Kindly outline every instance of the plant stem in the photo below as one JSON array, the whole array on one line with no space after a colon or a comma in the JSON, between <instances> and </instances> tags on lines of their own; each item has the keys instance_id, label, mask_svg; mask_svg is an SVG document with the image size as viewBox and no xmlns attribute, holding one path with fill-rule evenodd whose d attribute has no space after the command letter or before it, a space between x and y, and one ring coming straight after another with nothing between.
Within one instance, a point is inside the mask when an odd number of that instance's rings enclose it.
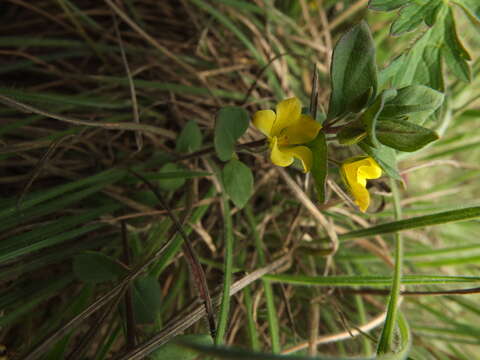
<instances>
[{"instance_id":1,"label":"plant stem","mask_svg":"<svg viewBox=\"0 0 480 360\"><path fill-rule=\"evenodd\" d=\"M384 354L393 350L393 344L394 332L397 318L398 308L398 304L400 297L400 292L402 272L403 254L403 244L400 233L396 231L395 236L395 264L391 290L388 306L387 314L384 327L383 328L377 350L377 354ZM392 178L390 182L393 196L394 213L396 220L400 220L402 215L400 203L399 191L395 180Z\"/></svg>"}]
</instances>

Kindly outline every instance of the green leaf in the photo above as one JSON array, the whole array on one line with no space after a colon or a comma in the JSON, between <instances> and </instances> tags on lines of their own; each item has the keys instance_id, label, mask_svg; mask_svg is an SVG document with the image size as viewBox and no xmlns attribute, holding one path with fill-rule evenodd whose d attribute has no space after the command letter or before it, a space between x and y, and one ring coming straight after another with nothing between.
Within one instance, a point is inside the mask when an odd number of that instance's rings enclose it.
<instances>
[{"instance_id":1,"label":"green leaf","mask_svg":"<svg viewBox=\"0 0 480 360\"><path fill-rule=\"evenodd\" d=\"M392 86L398 89L415 83L419 83L417 75L423 61L423 54L426 48L430 46L435 46L434 43L442 40L437 38L440 36L438 31L436 31L432 28L425 32L419 40L417 40L411 49L400 57L399 62L401 59L401 66L397 66L395 75L392 79Z\"/></svg>"},{"instance_id":2,"label":"green leaf","mask_svg":"<svg viewBox=\"0 0 480 360\"><path fill-rule=\"evenodd\" d=\"M412 344L412 338L410 328L407 321L402 312L399 312L397 320L398 322L398 328L400 336L399 344L397 349L395 349L391 352L383 353L379 351L377 356L377 360L399 360L410 359L408 356L410 352Z\"/></svg>"},{"instance_id":3,"label":"green leaf","mask_svg":"<svg viewBox=\"0 0 480 360\"><path fill-rule=\"evenodd\" d=\"M479 0L449 0L453 3L461 7L464 11L472 20L476 25L480 24L480 2L477 1Z\"/></svg>"},{"instance_id":4,"label":"green leaf","mask_svg":"<svg viewBox=\"0 0 480 360\"><path fill-rule=\"evenodd\" d=\"M200 129L198 125L194 120L190 120L185 126L181 132L176 142L176 146L175 150L178 152L193 152L199 150L202 144L202 135Z\"/></svg>"},{"instance_id":5,"label":"green leaf","mask_svg":"<svg viewBox=\"0 0 480 360\"><path fill-rule=\"evenodd\" d=\"M436 110L443 102L445 95L424 85L412 85L398 89L397 95L391 99L387 101L380 115L383 118L389 118L391 117L395 118L413 113L428 111L430 113Z\"/></svg>"},{"instance_id":6,"label":"green leaf","mask_svg":"<svg viewBox=\"0 0 480 360\"><path fill-rule=\"evenodd\" d=\"M184 177L171 177L171 174L174 173L181 174L185 172L185 169L178 165L174 163L168 163L163 165L158 172L161 175L166 175L158 179L158 185L162 190L169 191L173 191L183 186L187 177L189 177L186 173Z\"/></svg>"},{"instance_id":7,"label":"green leaf","mask_svg":"<svg viewBox=\"0 0 480 360\"><path fill-rule=\"evenodd\" d=\"M411 152L418 150L430 143L438 139L439 137L434 131L412 123L402 120L391 119L389 120L383 120L378 122L376 132L378 140L383 144L400 151Z\"/></svg>"},{"instance_id":8,"label":"green leaf","mask_svg":"<svg viewBox=\"0 0 480 360\"><path fill-rule=\"evenodd\" d=\"M125 274L126 270L111 258L101 253L89 251L75 256L73 262L73 272L78 279L85 282L94 283L98 283L117 280L121 276Z\"/></svg>"},{"instance_id":9,"label":"green leaf","mask_svg":"<svg viewBox=\"0 0 480 360\"><path fill-rule=\"evenodd\" d=\"M367 135L365 128L363 125L361 119L351 122L344 127L338 132L336 137L340 144L345 145L351 145L356 144L364 139Z\"/></svg>"},{"instance_id":10,"label":"green leaf","mask_svg":"<svg viewBox=\"0 0 480 360\"><path fill-rule=\"evenodd\" d=\"M234 151L236 141L244 134L249 124L249 115L243 108L235 107L225 107L220 110L217 116L215 127L214 142L215 150L220 160L227 161L231 159Z\"/></svg>"},{"instance_id":11,"label":"green leaf","mask_svg":"<svg viewBox=\"0 0 480 360\"><path fill-rule=\"evenodd\" d=\"M207 346L213 345L213 342L211 336L207 334L192 335L184 335L178 336L168 343L162 346L151 354L150 357L155 360L193 360L198 358L198 354L184 346L179 345L184 343Z\"/></svg>"},{"instance_id":12,"label":"green leaf","mask_svg":"<svg viewBox=\"0 0 480 360\"><path fill-rule=\"evenodd\" d=\"M398 35L415 30L423 21L429 26L433 26L436 21L437 16L444 5L443 0L418 0L412 1L390 0L372 0L369 4L369 9L380 11L392 11L401 8L396 19L392 24L390 31L391 35Z\"/></svg>"},{"instance_id":13,"label":"green leaf","mask_svg":"<svg viewBox=\"0 0 480 360\"><path fill-rule=\"evenodd\" d=\"M226 192L235 205L239 208L243 208L251 196L253 191L253 176L250 168L240 161L236 159L231 159L225 166L222 171L222 179L224 186Z\"/></svg>"},{"instance_id":14,"label":"green leaf","mask_svg":"<svg viewBox=\"0 0 480 360\"><path fill-rule=\"evenodd\" d=\"M315 186L317 193L318 199L321 204L325 202L326 181L328 172L328 163L327 144L325 135L321 130L317 137L312 141L308 145L308 146L312 152L313 157L313 161L311 171L313 177L315 182Z\"/></svg>"},{"instance_id":15,"label":"green leaf","mask_svg":"<svg viewBox=\"0 0 480 360\"><path fill-rule=\"evenodd\" d=\"M161 290L157 279L153 276L148 275L135 279L133 287L133 304L135 317L137 324L149 324L154 323L161 305Z\"/></svg>"},{"instance_id":16,"label":"green leaf","mask_svg":"<svg viewBox=\"0 0 480 360\"><path fill-rule=\"evenodd\" d=\"M362 21L341 37L336 46L333 52L331 72L331 80L332 92L329 105L328 118L333 118L349 112L358 112L368 103L370 98L374 98L377 90L377 72L375 60L375 47L370 30L366 22Z\"/></svg>"},{"instance_id":17,"label":"green leaf","mask_svg":"<svg viewBox=\"0 0 480 360\"><path fill-rule=\"evenodd\" d=\"M369 5L368 4L369 9L379 11L391 11L401 7L408 4L408 3L412 1L404 0L370 0Z\"/></svg>"},{"instance_id":18,"label":"green leaf","mask_svg":"<svg viewBox=\"0 0 480 360\"><path fill-rule=\"evenodd\" d=\"M399 14L397 18L392 24L390 31L391 35L400 35L406 32L412 31L419 25L423 22L424 15L422 9L426 5L422 5L414 3L410 3L412 5L403 7Z\"/></svg>"},{"instance_id":19,"label":"green leaf","mask_svg":"<svg viewBox=\"0 0 480 360\"><path fill-rule=\"evenodd\" d=\"M419 84L423 84L440 92L445 92L445 84L443 72L442 59L442 51L441 47L428 45L423 50L422 58L421 59L417 66L417 70L415 74L415 82Z\"/></svg>"},{"instance_id":20,"label":"green leaf","mask_svg":"<svg viewBox=\"0 0 480 360\"><path fill-rule=\"evenodd\" d=\"M443 2L438 2L435 6L432 2L432 6L429 7L425 13L424 21L430 28L434 25L443 6Z\"/></svg>"},{"instance_id":21,"label":"green leaf","mask_svg":"<svg viewBox=\"0 0 480 360\"><path fill-rule=\"evenodd\" d=\"M377 99L362 115L361 120L365 127L368 135L369 141L376 147L380 146L376 136L376 132L377 120L383 109L386 102L393 98L397 95L397 91L394 89L388 89L383 91Z\"/></svg>"},{"instance_id":22,"label":"green leaf","mask_svg":"<svg viewBox=\"0 0 480 360\"><path fill-rule=\"evenodd\" d=\"M403 54L393 59L384 69L380 70L379 74L378 75L378 85L379 89L383 89L383 88L387 87L387 83L397 74L403 65L403 63L405 60L405 55Z\"/></svg>"},{"instance_id":23,"label":"green leaf","mask_svg":"<svg viewBox=\"0 0 480 360\"><path fill-rule=\"evenodd\" d=\"M445 18L445 22L444 47L442 48L446 63L454 74L461 80L465 82L471 82L471 70L467 62L471 58L468 52L463 45L458 37L455 23L452 11L450 8Z\"/></svg>"},{"instance_id":24,"label":"green leaf","mask_svg":"<svg viewBox=\"0 0 480 360\"><path fill-rule=\"evenodd\" d=\"M401 180L402 179L397 169L396 160L396 155L395 150L386 146L380 146L376 148L372 147L365 141L362 141L358 144L363 151L370 156L375 159L385 173L389 176L397 180Z\"/></svg>"},{"instance_id":25,"label":"green leaf","mask_svg":"<svg viewBox=\"0 0 480 360\"><path fill-rule=\"evenodd\" d=\"M434 24L439 10L442 5L442 3L437 0L422 0L420 1L410 2L408 6L403 7L397 18L392 24L390 33L393 35L400 35L406 32L412 31L420 25L424 20L430 27Z\"/></svg>"}]
</instances>

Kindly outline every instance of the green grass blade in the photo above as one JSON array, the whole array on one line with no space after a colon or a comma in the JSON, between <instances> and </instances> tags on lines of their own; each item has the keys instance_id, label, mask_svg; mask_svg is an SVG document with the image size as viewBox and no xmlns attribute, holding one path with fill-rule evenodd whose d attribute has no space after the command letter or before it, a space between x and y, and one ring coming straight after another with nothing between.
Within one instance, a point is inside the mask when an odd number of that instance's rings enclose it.
<instances>
[{"instance_id":1,"label":"green grass blade","mask_svg":"<svg viewBox=\"0 0 480 360\"><path fill-rule=\"evenodd\" d=\"M267 316L269 327L269 331L272 343L272 351L276 353L280 352L280 336L278 318L274 295L272 286L268 280L262 278L262 283L264 288L267 310ZM255 242L255 246L259 260L260 266L265 266L266 264L265 251L263 242L257 230L256 223L251 206L247 205L245 208L245 213Z\"/></svg>"},{"instance_id":2,"label":"green grass blade","mask_svg":"<svg viewBox=\"0 0 480 360\"><path fill-rule=\"evenodd\" d=\"M471 207L465 208L427 215L415 217L410 219L401 220L383 224L359 230L355 230L347 233L338 235L339 240L349 240L357 238L392 233L412 229L441 224L460 221L472 220L480 217L480 206ZM329 238L323 238L318 241L325 241Z\"/></svg>"},{"instance_id":3,"label":"green grass blade","mask_svg":"<svg viewBox=\"0 0 480 360\"><path fill-rule=\"evenodd\" d=\"M224 342L224 338L227 328L229 316L230 304L230 288L232 281L233 255L233 246L234 242L233 235L233 228L229 202L228 198L225 194L223 197L223 208L224 230L225 247L224 264L224 276L222 297L220 306L218 323L216 336L215 339L215 345L222 345Z\"/></svg>"},{"instance_id":4,"label":"green grass blade","mask_svg":"<svg viewBox=\"0 0 480 360\"><path fill-rule=\"evenodd\" d=\"M367 286L371 287L386 286L391 286L392 282L392 277L388 276L371 276L373 275L342 276L316 277L303 275L297 275L279 274L277 275L264 275L263 278L274 282L303 286L340 287ZM452 284L475 283L480 282L480 277L470 276L456 276L434 275L404 275L402 279L402 285L441 285Z\"/></svg>"},{"instance_id":5,"label":"green grass blade","mask_svg":"<svg viewBox=\"0 0 480 360\"><path fill-rule=\"evenodd\" d=\"M73 281L73 276L65 276L58 279L53 279L48 281L42 289L29 298L26 302L22 304L17 302L14 309L8 312L0 318L0 327L4 327L9 325L21 316L30 311L39 304L44 301L53 296L56 296L58 291L60 291Z\"/></svg>"}]
</instances>

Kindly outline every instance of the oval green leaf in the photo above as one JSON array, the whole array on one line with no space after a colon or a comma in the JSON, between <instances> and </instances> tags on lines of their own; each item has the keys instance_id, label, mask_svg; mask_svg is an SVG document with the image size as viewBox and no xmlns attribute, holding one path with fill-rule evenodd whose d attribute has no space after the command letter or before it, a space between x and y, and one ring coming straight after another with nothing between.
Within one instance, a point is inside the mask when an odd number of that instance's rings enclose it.
<instances>
[{"instance_id":1,"label":"oval green leaf","mask_svg":"<svg viewBox=\"0 0 480 360\"><path fill-rule=\"evenodd\" d=\"M443 102L445 95L429 87L421 85L410 85L397 90L397 95L386 102L380 115L381 118L394 118L419 112L434 112Z\"/></svg>"},{"instance_id":2,"label":"oval green leaf","mask_svg":"<svg viewBox=\"0 0 480 360\"><path fill-rule=\"evenodd\" d=\"M202 135L200 129L198 125L194 120L190 120L185 126L182 130L176 142L176 146L175 150L178 152L193 152L199 150L202 144Z\"/></svg>"},{"instance_id":3,"label":"oval green leaf","mask_svg":"<svg viewBox=\"0 0 480 360\"><path fill-rule=\"evenodd\" d=\"M412 152L420 149L430 143L438 139L440 137L434 131L406 121L400 120L393 119L389 120L385 120L378 122L376 129L376 135L378 139L382 144L401 151Z\"/></svg>"},{"instance_id":4,"label":"oval green leaf","mask_svg":"<svg viewBox=\"0 0 480 360\"><path fill-rule=\"evenodd\" d=\"M369 99L375 97L377 89L377 71L375 59L375 47L370 30L366 22L362 21L341 37L334 49L332 60L331 73L331 80L332 92L329 105L328 118L333 118L348 112L358 112L368 103Z\"/></svg>"},{"instance_id":5,"label":"oval green leaf","mask_svg":"<svg viewBox=\"0 0 480 360\"><path fill-rule=\"evenodd\" d=\"M233 202L238 208L243 208L252 194L253 190L253 176L250 168L240 161L236 159L232 159L227 163L222 171L222 179L225 191Z\"/></svg>"},{"instance_id":6,"label":"oval green leaf","mask_svg":"<svg viewBox=\"0 0 480 360\"><path fill-rule=\"evenodd\" d=\"M397 95L397 91L394 89L388 89L384 90L376 100L373 105L368 108L362 115L361 120L365 126L368 136L370 142L377 148L380 144L376 136L376 128L377 120L384 107L385 103Z\"/></svg>"},{"instance_id":7,"label":"oval green leaf","mask_svg":"<svg viewBox=\"0 0 480 360\"><path fill-rule=\"evenodd\" d=\"M73 265L73 273L79 280L90 283L99 283L117 280L121 276L125 274L126 270L111 258L101 253L90 251L74 256Z\"/></svg>"},{"instance_id":8,"label":"oval green leaf","mask_svg":"<svg viewBox=\"0 0 480 360\"><path fill-rule=\"evenodd\" d=\"M237 107L225 107L220 110L217 116L215 125L214 144L215 150L220 160L227 161L231 159L234 151L236 141L244 134L248 127L249 123L249 115L243 108Z\"/></svg>"},{"instance_id":9,"label":"oval green leaf","mask_svg":"<svg viewBox=\"0 0 480 360\"><path fill-rule=\"evenodd\" d=\"M152 276L143 276L135 280L133 284L133 304L135 319L138 324L150 324L155 322L161 305L161 290L158 282L156 278Z\"/></svg>"}]
</instances>

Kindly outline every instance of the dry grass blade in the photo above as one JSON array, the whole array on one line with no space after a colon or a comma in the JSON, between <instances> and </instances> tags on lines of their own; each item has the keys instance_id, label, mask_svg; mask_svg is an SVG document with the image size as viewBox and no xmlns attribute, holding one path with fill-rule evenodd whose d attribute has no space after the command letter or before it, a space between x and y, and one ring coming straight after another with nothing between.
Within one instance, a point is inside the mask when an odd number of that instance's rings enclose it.
<instances>
[{"instance_id":1,"label":"dry grass blade","mask_svg":"<svg viewBox=\"0 0 480 360\"><path fill-rule=\"evenodd\" d=\"M165 47L163 46L139 26L124 12L111 0L104 0L112 10L136 32L150 44L159 51L165 56L179 65L185 70L196 77L208 90L210 94L219 106L221 104L220 100L214 95L210 88L209 84L207 82L194 67L191 66L182 60Z\"/></svg>"},{"instance_id":2,"label":"dry grass blade","mask_svg":"<svg viewBox=\"0 0 480 360\"><path fill-rule=\"evenodd\" d=\"M32 171L32 173L21 193L17 201L17 207L20 208L23 199L28 192L30 188L35 180L40 174L45 165L53 154L59 145L66 140L74 136L68 135L63 137L52 142L49 148L38 162Z\"/></svg>"},{"instance_id":3,"label":"dry grass blade","mask_svg":"<svg viewBox=\"0 0 480 360\"><path fill-rule=\"evenodd\" d=\"M357 327L353 327L349 328L345 331L334 334L327 335L318 337L314 342L316 345L320 345L325 344L342 341L367 333L372 330L380 326L384 323L386 316L386 312L381 313L369 321L362 325ZM282 354L289 354L300 351L306 349L310 346L310 341L306 341L301 343L287 349L282 352ZM400 301L403 299L401 297Z\"/></svg>"},{"instance_id":4,"label":"dry grass blade","mask_svg":"<svg viewBox=\"0 0 480 360\"><path fill-rule=\"evenodd\" d=\"M367 7L369 0L358 0L357 2L352 5L344 12L337 17L329 24L329 28L324 30L326 31L325 32L334 30L336 28L357 12Z\"/></svg>"},{"instance_id":5,"label":"dry grass blade","mask_svg":"<svg viewBox=\"0 0 480 360\"><path fill-rule=\"evenodd\" d=\"M114 13L113 18L115 31L117 36L120 49L121 53L122 61L124 65L129 85L132 103L132 113L134 122L138 124L140 123L138 104L137 100L135 87L129 65L127 59L125 51L121 34L118 27L118 22ZM137 131L135 134L135 138L137 147L137 151L141 151L143 146L143 142L142 133Z\"/></svg>"},{"instance_id":6,"label":"dry grass blade","mask_svg":"<svg viewBox=\"0 0 480 360\"><path fill-rule=\"evenodd\" d=\"M288 55L288 53L282 53L275 56L266 63L261 69L256 76L256 77L247 91L244 98L241 102L240 105L242 106L246 104L252 93L255 89L257 85L259 80L263 75L267 69L271 66L273 62L281 58L286 55Z\"/></svg>"},{"instance_id":7,"label":"dry grass blade","mask_svg":"<svg viewBox=\"0 0 480 360\"><path fill-rule=\"evenodd\" d=\"M337 235L334 228L327 219L320 211L311 200L294 180L290 176L284 169L279 167L277 170L295 196L304 206L310 213L319 224L324 228L328 235L331 241L334 246L338 243Z\"/></svg>"},{"instance_id":8,"label":"dry grass blade","mask_svg":"<svg viewBox=\"0 0 480 360\"><path fill-rule=\"evenodd\" d=\"M56 114L19 102L4 95L0 95L0 103L15 108L24 112L38 114L50 118L76 125L84 126L97 127L114 130L119 130L140 131L159 135L171 139L176 139L176 134L171 131L153 126L144 124L130 123L132 122L116 123L100 122L90 121L68 117Z\"/></svg>"},{"instance_id":9,"label":"dry grass blade","mask_svg":"<svg viewBox=\"0 0 480 360\"><path fill-rule=\"evenodd\" d=\"M84 358L85 354L89 348L92 343L96 340L96 336L100 331L107 320L117 309L122 297L118 296L117 298L111 301L109 309L103 313L99 315L99 319L95 321L93 326L89 328L88 332L84 336L83 338L77 345L70 353L66 360L78 360Z\"/></svg>"},{"instance_id":10,"label":"dry grass blade","mask_svg":"<svg viewBox=\"0 0 480 360\"><path fill-rule=\"evenodd\" d=\"M137 360L142 359L164 344L190 327L206 315L205 307L200 305L187 314L181 314L178 319L166 325L162 331L149 340L140 345L134 350L126 354L115 359L116 360ZM287 263L292 258L288 255L280 258L274 261L270 264L247 275L241 279L233 283L230 289L230 296L234 295L250 284L258 280L264 275L275 271ZM221 294L213 296L213 302L214 306L218 307L221 300Z\"/></svg>"}]
</instances>

